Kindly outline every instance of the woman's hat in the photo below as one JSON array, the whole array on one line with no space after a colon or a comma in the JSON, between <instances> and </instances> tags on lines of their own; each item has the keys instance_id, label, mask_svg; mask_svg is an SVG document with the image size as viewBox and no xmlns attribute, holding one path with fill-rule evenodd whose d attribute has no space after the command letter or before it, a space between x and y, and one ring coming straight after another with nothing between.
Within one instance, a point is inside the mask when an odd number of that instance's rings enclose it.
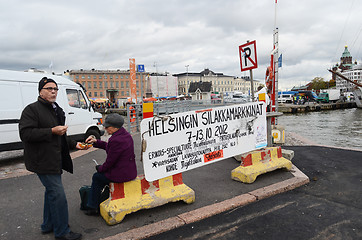
<instances>
[{"instance_id":1,"label":"woman's hat","mask_svg":"<svg viewBox=\"0 0 362 240\"><path fill-rule=\"evenodd\" d=\"M111 126L117 128L121 128L123 126L124 122L124 118L120 115L116 113L112 113L107 116L103 125L106 128Z\"/></svg>"}]
</instances>

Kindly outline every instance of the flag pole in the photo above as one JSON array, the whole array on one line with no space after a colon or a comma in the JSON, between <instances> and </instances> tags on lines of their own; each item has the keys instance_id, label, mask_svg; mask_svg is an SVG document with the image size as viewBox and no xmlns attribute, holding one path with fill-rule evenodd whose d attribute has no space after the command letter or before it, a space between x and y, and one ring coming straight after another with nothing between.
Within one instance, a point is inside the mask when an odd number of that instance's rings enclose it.
<instances>
[{"instance_id":1,"label":"flag pole","mask_svg":"<svg viewBox=\"0 0 362 240\"><path fill-rule=\"evenodd\" d=\"M278 65L279 55L279 48L278 37L277 18L277 0L275 0L275 10L274 29L274 35L273 39L274 43L273 42L274 50L274 61L273 65L274 75L274 81L272 95L275 95L273 96L272 107L272 111L274 112L278 112L278 71L279 63ZM274 121L275 126L277 123L276 118Z\"/></svg>"}]
</instances>

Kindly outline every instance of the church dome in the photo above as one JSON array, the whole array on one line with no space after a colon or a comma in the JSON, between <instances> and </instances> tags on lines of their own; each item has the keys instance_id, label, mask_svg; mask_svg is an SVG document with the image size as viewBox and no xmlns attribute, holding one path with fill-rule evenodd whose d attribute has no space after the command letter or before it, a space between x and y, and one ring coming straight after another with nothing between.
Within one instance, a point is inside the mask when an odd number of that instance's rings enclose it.
<instances>
[{"instance_id":1,"label":"church dome","mask_svg":"<svg viewBox=\"0 0 362 240\"><path fill-rule=\"evenodd\" d=\"M348 49L348 46L345 46L344 53L343 51L342 58L352 57Z\"/></svg>"}]
</instances>

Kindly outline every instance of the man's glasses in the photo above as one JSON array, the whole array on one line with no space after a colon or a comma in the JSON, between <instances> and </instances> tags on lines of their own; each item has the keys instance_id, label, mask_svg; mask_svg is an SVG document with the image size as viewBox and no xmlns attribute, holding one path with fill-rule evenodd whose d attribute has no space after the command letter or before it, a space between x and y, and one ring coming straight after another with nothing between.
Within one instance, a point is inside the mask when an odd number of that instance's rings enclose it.
<instances>
[{"instance_id":1,"label":"man's glasses","mask_svg":"<svg viewBox=\"0 0 362 240\"><path fill-rule=\"evenodd\" d=\"M59 89L58 88L49 87L45 88L42 89L45 89L51 92L52 90L53 92L53 90L57 92Z\"/></svg>"}]
</instances>

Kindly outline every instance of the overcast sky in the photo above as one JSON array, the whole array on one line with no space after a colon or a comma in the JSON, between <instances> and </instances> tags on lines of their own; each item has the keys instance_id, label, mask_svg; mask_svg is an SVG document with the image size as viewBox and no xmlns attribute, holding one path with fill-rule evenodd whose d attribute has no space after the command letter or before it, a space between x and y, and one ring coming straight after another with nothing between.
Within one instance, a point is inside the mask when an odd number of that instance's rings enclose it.
<instances>
[{"instance_id":1,"label":"overcast sky","mask_svg":"<svg viewBox=\"0 0 362 240\"><path fill-rule=\"evenodd\" d=\"M101 0L67 0L59 1L37 0L1 0L0 15L1 43L0 68L21 71L32 67L49 71L51 62L53 72L60 73L66 70L89 69L116 69L127 70L129 66L129 58L136 58L136 64L145 64L145 71L152 72L162 72L179 73L186 72L186 64L189 72L200 72L205 68L228 75L237 76L249 75L249 71L241 73L238 51L238 46L244 44L248 40L256 40L258 64L258 68L253 70L254 79L263 80L273 46L273 35L275 11L275 0ZM321 0L278 0L277 9L277 26L279 30L279 52L283 54L283 66L279 72L279 88L283 90L306 83L318 76L330 80L327 69L338 62L347 44L354 60L361 62L362 1L354 0L335 1Z\"/></svg>"}]
</instances>

